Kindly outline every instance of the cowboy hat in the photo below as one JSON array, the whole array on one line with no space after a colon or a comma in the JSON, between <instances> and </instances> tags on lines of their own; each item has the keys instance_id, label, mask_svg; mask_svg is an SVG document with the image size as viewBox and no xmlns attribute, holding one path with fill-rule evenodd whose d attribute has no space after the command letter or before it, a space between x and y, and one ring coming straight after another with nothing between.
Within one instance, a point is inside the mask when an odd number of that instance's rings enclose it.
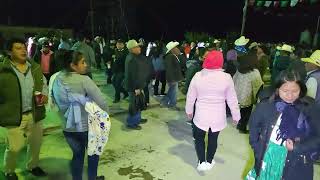
<instances>
[{"instance_id":1,"label":"cowboy hat","mask_svg":"<svg viewBox=\"0 0 320 180\"><path fill-rule=\"evenodd\" d=\"M215 38L214 43L220 43L221 41L217 39L216 40Z\"/></svg>"},{"instance_id":2,"label":"cowboy hat","mask_svg":"<svg viewBox=\"0 0 320 180\"><path fill-rule=\"evenodd\" d=\"M292 46L285 44L284 44L279 48L277 48L278 50L285 51L292 53L293 51L293 50Z\"/></svg>"},{"instance_id":3,"label":"cowboy hat","mask_svg":"<svg viewBox=\"0 0 320 180\"><path fill-rule=\"evenodd\" d=\"M136 41L136 40L133 39L128 41L126 47L127 45L127 49L131 49L141 45L141 44Z\"/></svg>"},{"instance_id":4,"label":"cowboy hat","mask_svg":"<svg viewBox=\"0 0 320 180\"><path fill-rule=\"evenodd\" d=\"M242 36L233 43L237 46L243 46L247 44L247 43L251 40L244 37L246 36Z\"/></svg>"},{"instance_id":5,"label":"cowboy hat","mask_svg":"<svg viewBox=\"0 0 320 180\"><path fill-rule=\"evenodd\" d=\"M320 67L320 50L316 50L309 58L301 58L302 61L307 63L311 63Z\"/></svg>"},{"instance_id":6,"label":"cowboy hat","mask_svg":"<svg viewBox=\"0 0 320 180\"><path fill-rule=\"evenodd\" d=\"M260 43L254 42L250 44L249 49L252 49L260 45Z\"/></svg>"},{"instance_id":7,"label":"cowboy hat","mask_svg":"<svg viewBox=\"0 0 320 180\"><path fill-rule=\"evenodd\" d=\"M166 54L172 50L174 48L179 45L179 42L175 42L171 41L172 42L169 42L166 46L167 49Z\"/></svg>"}]
</instances>

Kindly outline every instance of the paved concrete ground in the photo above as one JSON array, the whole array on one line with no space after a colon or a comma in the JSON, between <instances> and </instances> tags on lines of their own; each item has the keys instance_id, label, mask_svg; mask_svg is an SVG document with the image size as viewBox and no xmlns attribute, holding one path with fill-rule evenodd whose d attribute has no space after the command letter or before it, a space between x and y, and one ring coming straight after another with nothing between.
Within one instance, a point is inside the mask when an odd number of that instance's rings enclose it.
<instances>
[{"instance_id":1,"label":"paved concrete ground","mask_svg":"<svg viewBox=\"0 0 320 180\"><path fill-rule=\"evenodd\" d=\"M111 106L112 115L112 128L109 141L100 160L98 174L105 176L107 180L179 180L183 179L190 180L210 180L214 179L221 180L239 180L249 170L252 165L252 153L248 144L248 136L239 134L231 124L219 135L219 144L215 159L217 163L215 167L210 171L204 173L200 173L196 171L197 160L191 132L191 127L185 123L186 118L183 111L178 112L159 107L157 101L152 98L151 104L151 108L143 112L143 116L149 120L147 124L143 125L143 129L139 131L125 129L126 112L127 104L125 100L118 104ZM17 171L20 179L33 180L39 179L66 180L71 179L68 164L71 157L71 151L64 138L60 128L60 120L55 111L50 111L44 122L45 130L45 134L41 151L41 165L50 175L45 178L36 178L27 173L24 169L26 149L22 152L19 161ZM94 77L107 97L107 100L110 105L113 98L113 91L112 87L104 85L103 74L98 72ZM320 180L320 167L315 165L315 180ZM4 146L0 146L0 168L2 168ZM180 101L179 106L184 108L184 101ZM6 132L1 131L2 138ZM179 95L179 99L183 99L183 95ZM0 176L0 180L4 178Z\"/></svg>"}]
</instances>

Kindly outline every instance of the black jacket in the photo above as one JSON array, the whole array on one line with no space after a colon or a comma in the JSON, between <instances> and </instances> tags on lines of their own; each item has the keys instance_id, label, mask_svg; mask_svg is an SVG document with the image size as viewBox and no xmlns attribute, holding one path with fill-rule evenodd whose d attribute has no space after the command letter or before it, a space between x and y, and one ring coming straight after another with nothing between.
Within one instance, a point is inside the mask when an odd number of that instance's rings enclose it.
<instances>
[{"instance_id":1,"label":"black jacket","mask_svg":"<svg viewBox=\"0 0 320 180\"><path fill-rule=\"evenodd\" d=\"M166 76L167 82L171 83L172 82L178 82L182 80L183 78L180 62L177 58L176 56L171 53L167 55L166 55L164 59L164 64L166 72Z\"/></svg>"},{"instance_id":2,"label":"black jacket","mask_svg":"<svg viewBox=\"0 0 320 180\"><path fill-rule=\"evenodd\" d=\"M187 94L189 86L194 75L198 72L202 70L202 61L201 63L198 59L197 61L195 61L190 65L186 71L186 75L185 73L186 78L185 85L183 89L182 90L183 94Z\"/></svg>"},{"instance_id":3,"label":"black jacket","mask_svg":"<svg viewBox=\"0 0 320 180\"><path fill-rule=\"evenodd\" d=\"M294 150L288 153L286 161L285 167L282 178L286 180L302 180L300 179L309 180L313 180L313 160L310 159L309 153L320 147L320 125L319 116L320 118L319 106L317 106L312 102L304 102L300 101L298 105L297 105L300 110L303 111L308 118L308 122L311 128L311 132L309 136L301 141L294 144ZM265 100L258 104L256 108L252 114L249 121L250 130L250 134L249 138L250 144L254 152L255 160L255 169L257 173L259 173L262 162L273 128L275 125L280 114L276 109L275 105L275 101Z\"/></svg>"},{"instance_id":4,"label":"black jacket","mask_svg":"<svg viewBox=\"0 0 320 180\"><path fill-rule=\"evenodd\" d=\"M128 53L125 49L121 50L122 51L116 50L115 53L115 60L112 64L112 71L114 74L119 73L124 73L125 69L125 65L126 57Z\"/></svg>"},{"instance_id":5,"label":"black jacket","mask_svg":"<svg viewBox=\"0 0 320 180\"><path fill-rule=\"evenodd\" d=\"M131 53L129 53L126 58L125 65L125 74L124 85L125 89L129 92L134 92L134 90L139 89L143 89L146 85L147 80L149 76L148 72L150 72L146 57L142 55L135 55Z\"/></svg>"}]
</instances>

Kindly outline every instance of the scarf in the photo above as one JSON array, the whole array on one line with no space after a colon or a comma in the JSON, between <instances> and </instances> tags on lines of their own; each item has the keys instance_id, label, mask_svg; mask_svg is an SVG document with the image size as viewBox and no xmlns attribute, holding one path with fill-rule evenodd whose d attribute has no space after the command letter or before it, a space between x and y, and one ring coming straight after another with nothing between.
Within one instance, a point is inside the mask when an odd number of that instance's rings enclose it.
<instances>
[{"instance_id":1,"label":"scarf","mask_svg":"<svg viewBox=\"0 0 320 180\"><path fill-rule=\"evenodd\" d=\"M307 122L307 117L298 109L297 108L295 104L290 104L282 101L278 101L277 103L276 101L276 107L278 112L282 113L281 119L282 118L279 128L277 139L283 139L283 142L288 139L294 140L298 138L299 139L306 137L309 133L310 132L310 128Z\"/></svg>"}]
</instances>

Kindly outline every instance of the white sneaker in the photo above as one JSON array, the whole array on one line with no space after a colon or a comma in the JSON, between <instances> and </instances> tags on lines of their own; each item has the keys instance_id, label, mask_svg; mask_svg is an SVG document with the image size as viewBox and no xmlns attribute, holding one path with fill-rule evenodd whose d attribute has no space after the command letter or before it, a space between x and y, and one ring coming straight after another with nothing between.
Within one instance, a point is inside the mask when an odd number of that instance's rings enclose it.
<instances>
[{"instance_id":1,"label":"white sneaker","mask_svg":"<svg viewBox=\"0 0 320 180\"><path fill-rule=\"evenodd\" d=\"M211 163L207 162L206 163L207 170L211 170L215 164L215 162L213 159Z\"/></svg>"},{"instance_id":2,"label":"white sneaker","mask_svg":"<svg viewBox=\"0 0 320 180\"><path fill-rule=\"evenodd\" d=\"M199 161L197 168L198 171L206 171L207 169L207 163L205 162L200 163Z\"/></svg>"}]
</instances>

